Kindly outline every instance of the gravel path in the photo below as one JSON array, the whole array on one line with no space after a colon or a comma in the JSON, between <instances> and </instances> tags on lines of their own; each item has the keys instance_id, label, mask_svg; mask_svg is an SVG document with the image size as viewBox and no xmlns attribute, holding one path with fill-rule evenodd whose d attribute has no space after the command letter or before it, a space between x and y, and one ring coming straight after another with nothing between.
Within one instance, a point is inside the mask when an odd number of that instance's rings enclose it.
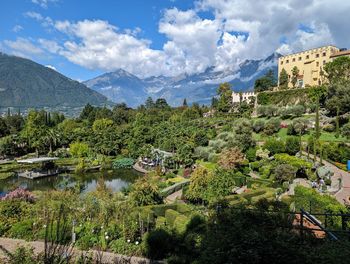
<instances>
[{"instance_id":1,"label":"gravel path","mask_svg":"<svg viewBox=\"0 0 350 264\"><path fill-rule=\"evenodd\" d=\"M332 186L337 186L340 178L342 183L342 188L337 192L333 195L340 203L345 204L350 204L350 199L349 201L350 195L350 173L340 169L331 163L327 161L323 160L322 164L331 169L334 173L332 177ZM314 156L311 154L309 154L312 160ZM319 157L316 157L317 161L320 161ZM306 155L306 152L302 154Z\"/></svg>"}]
</instances>

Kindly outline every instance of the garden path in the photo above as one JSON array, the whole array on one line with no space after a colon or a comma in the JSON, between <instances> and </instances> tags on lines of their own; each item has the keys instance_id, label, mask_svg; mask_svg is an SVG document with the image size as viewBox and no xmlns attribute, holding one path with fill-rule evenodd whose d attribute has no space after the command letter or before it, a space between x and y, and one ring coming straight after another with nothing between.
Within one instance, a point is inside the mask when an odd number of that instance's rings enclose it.
<instances>
[{"instance_id":1,"label":"garden path","mask_svg":"<svg viewBox=\"0 0 350 264\"><path fill-rule=\"evenodd\" d=\"M340 190L334 194L333 195L339 202L343 204L348 205L350 204L350 199L349 201L350 195L350 173L340 169L331 163L327 161L323 160L322 164L329 168L334 172L334 176L332 178L332 186L338 186L339 183L339 179L341 179L342 185ZM316 157L317 161L321 161L319 157ZM309 154L311 158L315 157L311 154ZM307 155L307 152L302 154Z\"/></svg>"},{"instance_id":2,"label":"garden path","mask_svg":"<svg viewBox=\"0 0 350 264\"><path fill-rule=\"evenodd\" d=\"M34 241L28 242L24 240L16 239L4 238L0 238L0 261L6 257L3 251L13 252L20 246L33 247L35 253L40 253L44 251L44 242L40 241ZM138 257L120 255L109 252L102 252L102 263L120 263L141 264L154 263L147 259ZM101 252L94 250L90 250L89 252L85 251L81 251L74 248L73 253L75 256L79 256L83 253L86 254L92 253L96 257L101 255Z\"/></svg>"},{"instance_id":3,"label":"garden path","mask_svg":"<svg viewBox=\"0 0 350 264\"><path fill-rule=\"evenodd\" d=\"M173 193L165 198L166 203L173 203L177 200L180 200L182 196L183 192L181 188L180 190Z\"/></svg>"}]
</instances>

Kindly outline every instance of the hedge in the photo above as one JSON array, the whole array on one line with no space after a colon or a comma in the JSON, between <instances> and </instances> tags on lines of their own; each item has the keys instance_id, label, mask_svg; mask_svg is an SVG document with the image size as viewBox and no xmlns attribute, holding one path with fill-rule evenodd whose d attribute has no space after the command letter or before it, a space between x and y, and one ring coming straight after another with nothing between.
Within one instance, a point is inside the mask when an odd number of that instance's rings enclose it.
<instances>
[{"instance_id":1,"label":"hedge","mask_svg":"<svg viewBox=\"0 0 350 264\"><path fill-rule=\"evenodd\" d=\"M291 89L279 91L274 91L262 92L258 93L257 98L257 103L260 105L274 105L283 106L299 104L305 104L309 103L308 92L309 88L306 88L302 89Z\"/></svg>"},{"instance_id":2,"label":"hedge","mask_svg":"<svg viewBox=\"0 0 350 264\"><path fill-rule=\"evenodd\" d=\"M166 197L172 194L177 191L181 190L184 186L189 185L190 181L190 180L185 179L187 180L182 181L178 183L176 183L160 191L160 192L163 197Z\"/></svg>"},{"instance_id":3,"label":"hedge","mask_svg":"<svg viewBox=\"0 0 350 264\"><path fill-rule=\"evenodd\" d=\"M185 232L188 224L189 222L189 218L183 215L178 215L180 216L177 216L174 222L173 226L176 231L181 234Z\"/></svg>"},{"instance_id":4,"label":"hedge","mask_svg":"<svg viewBox=\"0 0 350 264\"><path fill-rule=\"evenodd\" d=\"M176 211L172 209L169 209L165 211L165 215L166 221L169 225L169 226L173 226L176 219L176 218L181 214Z\"/></svg>"},{"instance_id":5,"label":"hedge","mask_svg":"<svg viewBox=\"0 0 350 264\"><path fill-rule=\"evenodd\" d=\"M165 226L166 226L166 218L161 216L159 216L156 220L156 228L161 228Z\"/></svg>"}]
</instances>

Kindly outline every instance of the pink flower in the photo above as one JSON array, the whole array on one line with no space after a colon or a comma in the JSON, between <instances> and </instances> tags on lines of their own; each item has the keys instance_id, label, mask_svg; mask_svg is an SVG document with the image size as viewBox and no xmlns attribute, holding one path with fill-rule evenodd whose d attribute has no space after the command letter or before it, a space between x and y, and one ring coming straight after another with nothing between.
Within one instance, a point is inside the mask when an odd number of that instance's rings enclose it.
<instances>
[{"instance_id":1,"label":"pink flower","mask_svg":"<svg viewBox=\"0 0 350 264\"><path fill-rule=\"evenodd\" d=\"M16 200L14 199L22 200L28 202L34 202L35 199L32 193L29 191L19 187L20 188L15 189L15 190L8 193L3 197L2 196L1 200Z\"/></svg>"}]
</instances>

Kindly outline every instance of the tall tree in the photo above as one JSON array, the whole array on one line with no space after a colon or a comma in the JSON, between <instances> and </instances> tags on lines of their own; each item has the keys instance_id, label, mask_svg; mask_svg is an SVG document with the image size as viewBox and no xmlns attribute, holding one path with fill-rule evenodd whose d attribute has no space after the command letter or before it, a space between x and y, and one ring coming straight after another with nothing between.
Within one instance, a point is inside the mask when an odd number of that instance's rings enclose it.
<instances>
[{"instance_id":1,"label":"tall tree","mask_svg":"<svg viewBox=\"0 0 350 264\"><path fill-rule=\"evenodd\" d=\"M300 72L297 66L294 66L292 70L292 75L291 82L294 88L295 88L298 80L299 72Z\"/></svg>"},{"instance_id":2,"label":"tall tree","mask_svg":"<svg viewBox=\"0 0 350 264\"><path fill-rule=\"evenodd\" d=\"M279 80L279 86L283 88L287 88L288 87L288 83L289 79L288 74L284 68L283 68L280 73Z\"/></svg>"},{"instance_id":3,"label":"tall tree","mask_svg":"<svg viewBox=\"0 0 350 264\"><path fill-rule=\"evenodd\" d=\"M269 70L264 76L256 80L254 84L254 91L256 92L260 92L268 90L276 86L276 82L274 74L275 73L271 70Z\"/></svg>"},{"instance_id":4,"label":"tall tree","mask_svg":"<svg viewBox=\"0 0 350 264\"><path fill-rule=\"evenodd\" d=\"M231 84L227 83L221 83L217 90L217 95L218 93L219 99L217 105L217 110L221 112L229 112L230 108L231 110L232 102L232 93Z\"/></svg>"}]
</instances>

